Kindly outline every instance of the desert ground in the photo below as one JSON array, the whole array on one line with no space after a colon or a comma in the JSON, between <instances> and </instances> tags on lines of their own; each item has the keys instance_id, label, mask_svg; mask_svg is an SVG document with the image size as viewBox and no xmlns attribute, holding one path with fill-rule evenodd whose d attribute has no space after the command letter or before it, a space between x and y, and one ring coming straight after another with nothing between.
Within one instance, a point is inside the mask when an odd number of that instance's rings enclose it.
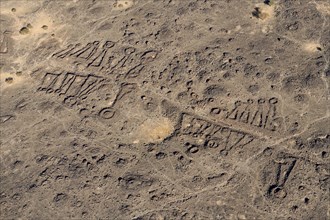
<instances>
[{"instance_id":1,"label":"desert ground","mask_svg":"<svg viewBox=\"0 0 330 220\"><path fill-rule=\"evenodd\" d=\"M0 219L63 220L69 219L162 220L244 220L325 220L330 219L330 103L329 98L330 70L330 2L325 0L102 0L0 0L0 171Z\"/></svg>"}]
</instances>

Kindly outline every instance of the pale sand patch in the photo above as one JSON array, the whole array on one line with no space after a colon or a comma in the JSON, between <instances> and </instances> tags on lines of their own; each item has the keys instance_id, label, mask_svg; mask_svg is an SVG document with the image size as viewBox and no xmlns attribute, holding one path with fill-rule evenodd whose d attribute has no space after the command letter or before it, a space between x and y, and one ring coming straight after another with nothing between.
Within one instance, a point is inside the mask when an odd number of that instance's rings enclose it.
<instances>
[{"instance_id":1,"label":"pale sand patch","mask_svg":"<svg viewBox=\"0 0 330 220\"><path fill-rule=\"evenodd\" d=\"M315 8L323 14L325 14L330 15L330 3L328 2L320 2L316 3L315 1L316 6L317 7Z\"/></svg>"},{"instance_id":2,"label":"pale sand patch","mask_svg":"<svg viewBox=\"0 0 330 220\"><path fill-rule=\"evenodd\" d=\"M319 43L315 42L307 42L302 45L304 51L305 50L306 52L310 52L311 53L319 51L320 50L317 48L321 48L321 45Z\"/></svg>"},{"instance_id":3,"label":"pale sand patch","mask_svg":"<svg viewBox=\"0 0 330 220\"><path fill-rule=\"evenodd\" d=\"M255 7L258 11L259 12L259 16L258 17L261 22L268 22L274 19L274 15L275 7L274 5L269 6L269 5L262 3L258 4L256 4Z\"/></svg>"},{"instance_id":4,"label":"pale sand patch","mask_svg":"<svg viewBox=\"0 0 330 220\"><path fill-rule=\"evenodd\" d=\"M37 37L47 33L55 30L52 19L50 16L42 12L37 14L32 18L25 21L26 24L24 25L19 26L18 22L17 24L16 22L17 31L19 34L16 33L13 38L15 38L19 40L21 40L28 37Z\"/></svg>"},{"instance_id":5,"label":"pale sand patch","mask_svg":"<svg viewBox=\"0 0 330 220\"><path fill-rule=\"evenodd\" d=\"M33 1L29 0L25 0L13 1L15 0L9 1L3 1L1 0L1 14L12 15L20 16L24 16L28 15L37 11L42 7L43 1L41 0L35 0Z\"/></svg>"},{"instance_id":6,"label":"pale sand patch","mask_svg":"<svg viewBox=\"0 0 330 220\"><path fill-rule=\"evenodd\" d=\"M6 89L9 88L14 88L18 86L22 85L26 82L28 78L19 74L15 74L5 73L0 72L0 90L1 92Z\"/></svg>"},{"instance_id":7,"label":"pale sand patch","mask_svg":"<svg viewBox=\"0 0 330 220\"><path fill-rule=\"evenodd\" d=\"M272 24L274 20L275 16L275 5L269 5L262 3L258 3L260 4L256 4L253 12L252 13L255 18L257 18L258 22L258 23L261 27L261 32L266 34L272 32L273 27ZM256 31L252 31L251 34L256 34Z\"/></svg>"},{"instance_id":8,"label":"pale sand patch","mask_svg":"<svg viewBox=\"0 0 330 220\"><path fill-rule=\"evenodd\" d=\"M22 48L28 49L32 49L36 48L46 40L52 38L51 34L56 34L62 30L65 25L63 24L56 24L54 18L48 14L44 12L39 12L20 19L13 22L11 29L13 30L11 33L11 37L15 42L15 49ZM15 54L15 63L19 63L19 64L24 67L26 59L29 54L27 53L21 53L19 54ZM55 38L60 41L62 39Z\"/></svg>"},{"instance_id":9,"label":"pale sand patch","mask_svg":"<svg viewBox=\"0 0 330 220\"><path fill-rule=\"evenodd\" d=\"M172 122L167 118L161 117L157 118L148 119L145 121L139 126L138 126L136 130L132 132L133 140L134 138L134 143L155 143L163 141L164 139L172 134L174 130L174 126Z\"/></svg>"},{"instance_id":10,"label":"pale sand patch","mask_svg":"<svg viewBox=\"0 0 330 220\"><path fill-rule=\"evenodd\" d=\"M134 0L117 0L113 5L114 10L124 10L129 8L133 6L135 2Z\"/></svg>"},{"instance_id":11,"label":"pale sand patch","mask_svg":"<svg viewBox=\"0 0 330 220\"><path fill-rule=\"evenodd\" d=\"M13 48L14 52L20 48L30 49L31 48L37 48L39 44L48 38L51 38L53 34L57 33L66 25L62 24L55 24L56 17L53 17L49 14L40 10L41 6L43 5L43 1L35 0L36 1L23 0L18 1L5 1L1 3L1 14L7 16L10 20L10 26L6 27L5 31L10 32L10 37L14 42L15 47ZM25 64L25 60L29 53L20 53L14 55L16 63ZM14 61L10 61L13 63Z\"/></svg>"}]
</instances>

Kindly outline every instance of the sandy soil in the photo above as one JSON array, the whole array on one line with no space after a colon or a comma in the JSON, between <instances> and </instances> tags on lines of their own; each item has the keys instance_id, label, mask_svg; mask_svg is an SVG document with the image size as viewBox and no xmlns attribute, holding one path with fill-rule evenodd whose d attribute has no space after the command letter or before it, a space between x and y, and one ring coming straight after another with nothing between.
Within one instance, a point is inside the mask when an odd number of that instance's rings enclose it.
<instances>
[{"instance_id":1,"label":"sandy soil","mask_svg":"<svg viewBox=\"0 0 330 220\"><path fill-rule=\"evenodd\" d=\"M325 0L304 1L258 0L245 1L239 0L77 0L58 1L38 0L5 0L1 2L0 13L0 219L133 219L137 220L166 219L310 219L325 220L330 218L330 165L329 158L330 136L329 68L330 48L330 3Z\"/></svg>"}]
</instances>

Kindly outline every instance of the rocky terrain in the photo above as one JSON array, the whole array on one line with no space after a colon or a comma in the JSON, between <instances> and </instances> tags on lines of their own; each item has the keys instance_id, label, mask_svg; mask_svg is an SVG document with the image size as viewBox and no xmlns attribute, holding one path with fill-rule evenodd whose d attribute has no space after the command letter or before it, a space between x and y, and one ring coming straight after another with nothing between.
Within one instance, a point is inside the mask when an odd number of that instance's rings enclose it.
<instances>
[{"instance_id":1,"label":"rocky terrain","mask_svg":"<svg viewBox=\"0 0 330 220\"><path fill-rule=\"evenodd\" d=\"M330 112L329 108L330 58L330 2L325 0L120 0L0 0L0 39L0 219L130 219L134 220L211 219L228 219L325 220L330 218Z\"/></svg>"}]
</instances>

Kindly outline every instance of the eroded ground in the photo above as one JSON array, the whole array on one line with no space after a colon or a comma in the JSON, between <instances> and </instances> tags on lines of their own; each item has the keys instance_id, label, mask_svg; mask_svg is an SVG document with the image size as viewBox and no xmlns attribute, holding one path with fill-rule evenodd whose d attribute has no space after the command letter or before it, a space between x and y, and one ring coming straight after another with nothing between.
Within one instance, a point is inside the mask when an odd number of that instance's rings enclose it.
<instances>
[{"instance_id":1,"label":"eroded ground","mask_svg":"<svg viewBox=\"0 0 330 220\"><path fill-rule=\"evenodd\" d=\"M0 34L1 148L0 199L0 219L241 219L330 219L329 197L330 179L329 155L330 135L329 87L330 79L329 59L330 55L330 3L325 0L289 0L252 1L231 0L108 0L33 1L1 0Z\"/></svg>"}]
</instances>

